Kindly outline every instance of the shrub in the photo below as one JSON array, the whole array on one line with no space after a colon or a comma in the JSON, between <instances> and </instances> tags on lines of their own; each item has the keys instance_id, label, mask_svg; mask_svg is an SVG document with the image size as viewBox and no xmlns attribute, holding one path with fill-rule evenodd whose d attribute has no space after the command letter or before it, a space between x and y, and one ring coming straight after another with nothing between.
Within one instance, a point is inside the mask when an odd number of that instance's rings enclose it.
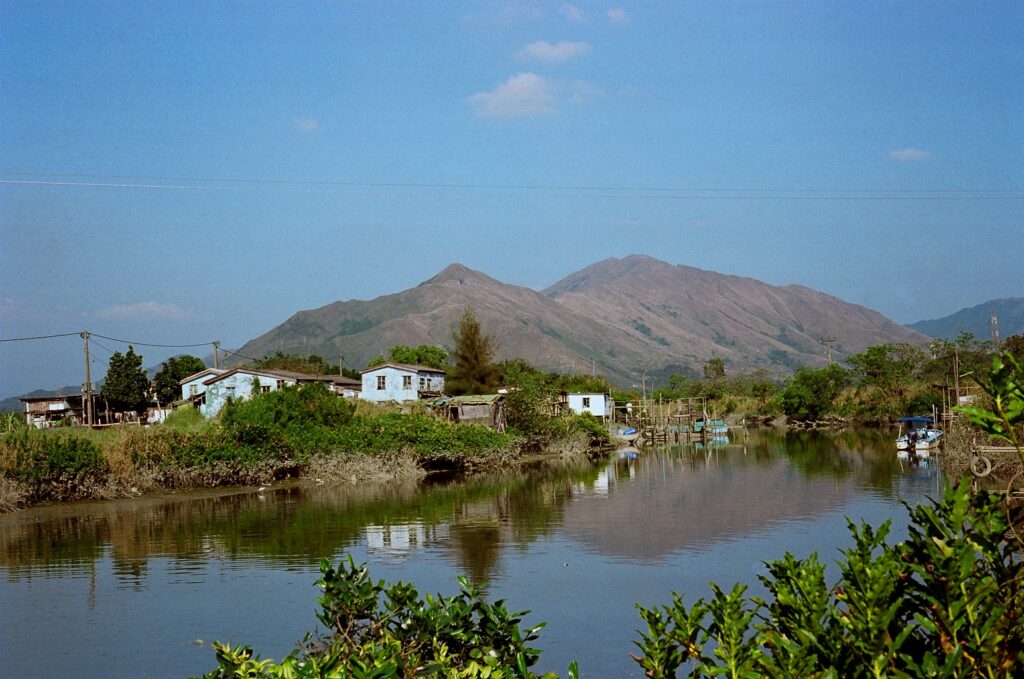
<instances>
[{"instance_id":1,"label":"shrub","mask_svg":"<svg viewBox=\"0 0 1024 679\"><path fill-rule=\"evenodd\" d=\"M1008 526L999 495L982 492L971 498L967 483L945 491L943 500L909 509L912 521L909 539L893 546L886 542L889 521L877 529L849 524L855 546L842 552L839 583L832 588L825 585L825 567L813 553L807 560L790 556L767 564L768 575L760 576L772 599L745 598L745 586L737 585L727 592L713 583L711 600L699 599L688 608L677 594L670 605L638 609L647 626L638 645L642 654L635 658L649 677L673 677L684 665L692 675L767 676L1009 676L1024 659L1024 627L1019 621L1024 609L1023 572L1018 552L1003 538Z\"/></svg>"},{"instance_id":2,"label":"shrub","mask_svg":"<svg viewBox=\"0 0 1024 679\"><path fill-rule=\"evenodd\" d=\"M44 435L40 433L23 430L10 433L4 437L0 453L0 472L9 477L36 483L61 479L78 479L105 472L107 468L106 462L98 446L90 440L72 435Z\"/></svg>"},{"instance_id":3,"label":"shrub","mask_svg":"<svg viewBox=\"0 0 1024 679\"><path fill-rule=\"evenodd\" d=\"M236 677L395 677L432 676L455 677L537 677L531 669L541 654L528 645L537 639L542 625L524 629L519 626L526 612L511 613L501 599L490 604L481 597L480 590L460 577L461 593L451 597L420 595L412 585L400 582L391 585L371 580L365 566L356 566L350 557L335 570L326 559L321 564L321 577L317 582L323 592L317 617L332 634L313 652L297 648L279 664L254 656L250 647L215 643L218 668L205 676L209 679ZM569 669L570 678L579 675L574 662Z\"/></svg>"}]
</instances>

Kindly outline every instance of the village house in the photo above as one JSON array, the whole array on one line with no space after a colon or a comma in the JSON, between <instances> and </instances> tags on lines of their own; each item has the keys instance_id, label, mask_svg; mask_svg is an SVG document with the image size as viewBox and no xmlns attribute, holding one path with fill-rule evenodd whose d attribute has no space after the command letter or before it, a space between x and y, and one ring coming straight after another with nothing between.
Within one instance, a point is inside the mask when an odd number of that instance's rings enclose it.
<instances>
[{"instance_id":1,"label":"village house","mask_svg":"<svg viewBox=\"0 0 1024 679\"><path fill-rule=\"evenodd\" d=\"M361 370L362 388L359 398L375 402L402 402L440 396L444 391L445 374L443 370L426 366L389 362Z\"/></svg>"},{"instance_id":2,"label":"village house","mask_svg":"<svg viewBox=\"0 0 1024 679\"><path fill-rule=\"evenodd\" d=\"M209 368L190 375L179 381L181 389L181 401L194 401L205 393L206 388L204 381L212 377L223 374L228 371L214 368Z\"/></svg>"},{"instance_id":3,"label":"village house","mask_svg":"<svg viewBox=\"0 0 1024 679\"><path fill-rule=\"evenodd\" d=\"M25 404L25 416L27 424L39 429L62 425L77 425L85 423L86 417L84 408L85 400L82 393L61 395L31 397L27 395L18 399Z\"/></svg>"},{"instance_id":4,"label":"village house","mask_svg":"<svg viewBox=\"0 0 1024 679\"><path fill-rule=\"evenodd\" d=\"M613 402L610 395L601 393L571 393L563 392L560 396L560 402L574 414L588 413L596 417L604 419L612 415Z\"/></svg>"},{"instance_id":5,"label":"village house","mask_svg":"<svg viewBox=\"0 0 1024 679\"><path fill-rule=\"evenodd\" d=\"M333 393L352 398L358 395L359 382L350 378L334 375L314 375L279 369L255 369L239 367L209 377L202 382L204 389L198 406L204 417L211 418L217 415L229 399L245 399L259 393L265 393L295 386L317 382L325 383Z\"/></svg>"}]
</instances>

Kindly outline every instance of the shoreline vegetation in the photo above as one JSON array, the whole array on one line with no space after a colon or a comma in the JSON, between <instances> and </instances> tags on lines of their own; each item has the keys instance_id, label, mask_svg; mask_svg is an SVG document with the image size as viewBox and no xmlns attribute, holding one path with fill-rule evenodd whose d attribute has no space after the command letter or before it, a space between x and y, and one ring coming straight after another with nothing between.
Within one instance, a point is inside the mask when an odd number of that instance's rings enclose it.
<instances>
[{"instance_id":1,"label":"shoreline vegetation","mask_svg":"<svg viewBox=\"0 0 1024 679\"><path fill-rule=\"evenodd\" d=\"M44 503L91 499L113 499L166 491L233 486L260 486L292 478L324 483L344 480L380 481L421 477L432 471L452 471L471 474L514 468L529 455L582 455L603 443L601 423L589 416L562 417L548 424L546 431L529 437L518 431L498 432L479 425L448 423L418 407L404 413L389 407L340 399L319 383L262 394L250 400L233 402L216 421L207 421L190 405L176 410L163 424L150 427L124 426L105 429L65 428L37 430L21 425L6 431L0 440L0 513Z\"/></svg>"}]
</instances>

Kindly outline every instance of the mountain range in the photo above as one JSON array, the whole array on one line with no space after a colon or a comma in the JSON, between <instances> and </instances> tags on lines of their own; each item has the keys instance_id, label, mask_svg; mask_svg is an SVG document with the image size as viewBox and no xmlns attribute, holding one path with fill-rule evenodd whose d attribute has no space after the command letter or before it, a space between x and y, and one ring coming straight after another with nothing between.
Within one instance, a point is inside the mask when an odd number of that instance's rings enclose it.
<instances>
[{"instance_id":1,"label":"mountain range","mask_svg":"<svg viewBox=\"0 0 1024 679\"><path fill-rule=\"evenodd\" d=\"M360 367L395 344L452 346L452 330L466 307L473 307L484 331L499 340L498 359L520 357L544 369L602 374L619 384L637 383L643 373L655 376L676 373L698 376L709 358L720 357L730 372L763 368L782 375L801 365L824 366L828 338L835 361L882 342L925 342L926 335L891 321L878 312L799 285L775 286L753 279L671 264L643 255L606 259L569 275L542 291L504 283L456 263L414 288L369 300L340 301L297 313L283 323L242 346L237 353L256 358L275 351L319 354L332 361L343 355L347 366Z\"/></svg>"},{"instance_id":2,"label":"mountain range","mask_svg":"<svg viewBox=\"0 0 1024 679\"><path fill-rule=\"evenodd\" d=\"M990 339L992 335L992 315L996 314L1000 336L1004 338L1014 335L1024 334L1024 297L1016 297L991 300L972 307L963 309L951 315L937 319L919 321L908 326L932 337L954 340L961 332L969 332L979 339Z\"/></svg>"}]
</instances>

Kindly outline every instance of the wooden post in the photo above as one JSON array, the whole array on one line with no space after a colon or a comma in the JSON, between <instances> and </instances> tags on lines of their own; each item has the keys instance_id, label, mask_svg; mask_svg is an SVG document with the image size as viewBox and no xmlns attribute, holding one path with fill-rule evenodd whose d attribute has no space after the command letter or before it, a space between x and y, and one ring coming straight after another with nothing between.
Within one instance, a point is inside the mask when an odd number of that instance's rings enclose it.
<instances>
[{"instance_id":1,"label":"wooden post","mask_svg":"<svg viewBox=\"0 0 1024 679\"><path fill-rule=\"evenodd\" d=\"M92 392L89 347L89 332L86 330L79 334L83 338L84 346L85 372L85 382L83 386L83 394L85 401L84 405L87 425L92 428L94 417L92 403Z\"/></svg>"},{"instance_id":2,"label":"wooden post","mask_svg":"<svg viewBox=\"0 0 1024 679\"><path fill-rule=\"evenodd\" d=\"M212 342L213 350L213 355L214 369L219 369L219 341Z\"/></svg>"}]
</instances>

